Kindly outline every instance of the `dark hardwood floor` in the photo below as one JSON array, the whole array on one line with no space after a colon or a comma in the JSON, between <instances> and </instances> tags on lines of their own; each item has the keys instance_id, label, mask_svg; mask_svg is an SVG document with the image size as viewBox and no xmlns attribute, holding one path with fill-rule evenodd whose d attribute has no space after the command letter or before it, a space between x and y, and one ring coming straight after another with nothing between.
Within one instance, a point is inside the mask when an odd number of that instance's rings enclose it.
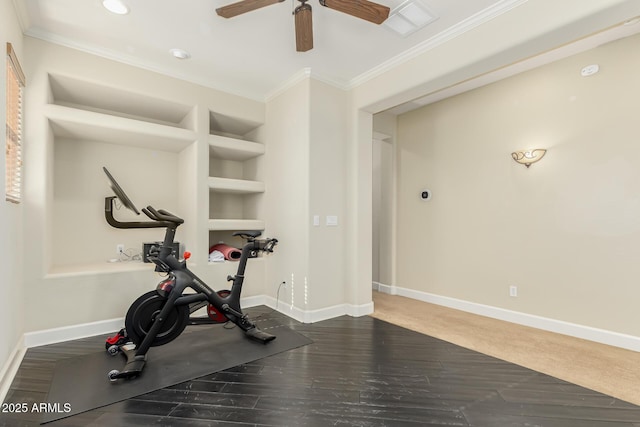
<instances>
[{"instance_id":1,"label":"dark hardwood floor","mask_svg":"<svg viewBox=\"0 0 640 427\"><path fill-rule=\"evenodd\" d=\"M556 427L640 427L640 407L616 399L518 366L368 317L342 317L313 324L301 324L267 308L260 307L247 310L255 318L275 319L313 340L312 344L219 372L48 424L52 426L263 426L475 426L498 427L533 426ZM103 349L105 337L95 337L67 343L29 349L4 403L45 403L56 360L85 354ZM29 413L20 415L1 413L0 426L38 426L39 414Z\"/></svg>"}]
</instances>

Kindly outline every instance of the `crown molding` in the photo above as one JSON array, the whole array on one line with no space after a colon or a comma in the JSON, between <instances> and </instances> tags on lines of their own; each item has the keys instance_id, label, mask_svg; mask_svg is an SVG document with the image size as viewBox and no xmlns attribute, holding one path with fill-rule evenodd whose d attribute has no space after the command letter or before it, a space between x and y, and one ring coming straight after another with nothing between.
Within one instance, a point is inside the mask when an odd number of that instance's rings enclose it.
<instances>
[{"instance_id":1,"label":"crown molding","mask_svg":"<svg viewBox=\"0 0 640 427\"><path fill-rule=\"evenodd\" d=\"M25 0L12 0L18 21L19 24L23 33L25 33L27 29L31 27L31 21L26 4Z\"/></svg>"},{"instance_id":2,"label":"crown molding","mask_svg":"<svg viewBox=\"0 0 640 427\"><path fill-rule=\"evenodd\" d=\"M264 102L264 98L258 94L212 84L211 80L201 79L193 76L189 74L172 72L149 61L141 60L133 56L123 54L109 49L105 49L84 43L48 32L36 27L25 31L24 35L87 53L118 62L170 77L185 81L229 94L260 102Z\"/></svg>"},{"instance_id":3,"label":"crown molding","mask_svg":"<svg viewBox=\"0 0 640 427\"><path fill-rule=\"evenodd\" d=\"M529 0L502 0L489 7L475 14L453 26L420 43L415 46L371 69L350 80L347 89L352 89L384 73L453 39L527 2Z\"/></svg>"},{"instance_id":4,"label":"crown molding","mask_svg":"<svg viewBox=\"0 0 640 427\"><path fill-rule=\"evenodd\" d=\"M301 69L295 73L286 80L279 85L265 96L263 101L268 102L276 98L299 83L311 77L311 68L306 67Z\"/></svg>"},{"instance_id":5,"label":"crown molding","mask_svg":"<svg viewBox=\"0 0 640 427\"><path fill-rule=\"evenodd\" d=\"M48 32L36 27L32 28L26 3L20 0L11 0L15 6L19 22L25 35L139 68L207 87L216 90L260 102L268 102L278 96L305 79L310 78L323 82L341 90L348 91L434 48L527 2L529 0L502 0L453 26L429 39L369 70L348 81L321 74L313 71L308 67L301 69L265 95L236 88L218 85L207 79L198 78L188 74L170 71L150 61L145 61L133 56L102 48Z\"/></svg>"},{"instance_id":6,"label":"crown molding","mask_svg":"<svg viewBox=\"0 0 640 427\"><path fill-rule=\"evenodd\" d=\"M310 78L327 84L335 88L346 91L349 90L349 86L348 82L330 77L313 71L310 67L306 67L299 70L269 93L264 98L264 102L269 102L288 90L303 80Z\"/></svg>"}]
</instances>

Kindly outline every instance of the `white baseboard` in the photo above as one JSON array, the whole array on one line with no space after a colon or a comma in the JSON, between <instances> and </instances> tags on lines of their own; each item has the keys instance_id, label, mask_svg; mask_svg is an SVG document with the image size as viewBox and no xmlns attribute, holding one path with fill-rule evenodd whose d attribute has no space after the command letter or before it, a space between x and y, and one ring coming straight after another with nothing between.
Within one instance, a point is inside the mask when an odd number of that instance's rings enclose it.
<instances>
[{"instance_id":1,"label":"white baseboard","mask_svg":"<svg viewBox=\"0 0 640 427\"><path fill-rule=\"evenodd\" d=\"M16 346L9 356L7 361L0 372L0 402L4 402L11 385L26 352L26 348L24 345L22 337L16 345Z\"/></svg>"},{"instance_id":2,"label":"white baseboard","mask_svg":"<svg viewBox=\"0 0 640 427\"><path fill-rule=\"evenodd\" d=\"M388 285L381 283L377 282L373 282L372 286L374 290L392 295L397 295L397 287L394 285Z\"/></svg>"},{"instance_id":3,"label":"white baseboard","mask_svg":"<svg viewBox=\"0 0 640 427\"><path fill-rule=\"evenodd\" d=\"M264 300L260 303L265 305L294 319L303 323L313 323L337 317L344 315L348 315L354 317L359 317L373 313L373 301L363 305L341 304L314 310L303 310L284 302L278 302L275 298L268 296L263 296Z\"/></svg>"},{"instance_id":4,"label":"white baseboard","mask_svg":"<svg viewBox=\"0 0 640 427\"><path fill-rule=\"evenodd\" d=\"M117 318L94 322L25 333L23 339L23 347L28 348L35 347L83 338L97 335L117 332L124 324L124 318ZM265 295L241 298L241 306L250 307L261 305L266 305L304 323L312 323L344 315L348 315L356 317L367 315L373 312L373 302L358 306L347 304L343 304L316 310L306 311L281 302L276 306L276 299Z\"/></svg>"},{"instance_id":5,"label":"white baseboard","mask_svg":"<svg viewBox=\"0 0 640 427\"><path fill-rule=\"evenodd\" d=\"M24 335L24 344L26 348L36 347L56 343L88 337L103 334L107 334L117 332L124 324L124 318L113 319L50 329L26 333Z\"/></svg>"},{"instance_id":6,"label":"white baseboard","mask_svg":"<svg viewBox=\"0 0 640 427\"><path fill-rule=\"evenodd\" d=\"M574 337L635 351L640 353L640 337L615 332L563 321L490 306L405 288L385 285L374 283L373 288L381 292L401 296L476 314L513 323Z\"/></svg>"}]
</instances>

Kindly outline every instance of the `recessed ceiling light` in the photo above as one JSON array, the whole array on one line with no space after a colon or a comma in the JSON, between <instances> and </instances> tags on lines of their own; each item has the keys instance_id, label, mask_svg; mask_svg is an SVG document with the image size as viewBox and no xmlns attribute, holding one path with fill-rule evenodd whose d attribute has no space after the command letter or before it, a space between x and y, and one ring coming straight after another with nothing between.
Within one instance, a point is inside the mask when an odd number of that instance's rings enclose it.
<instances>
[{"instance_id":1,"label":"recessed ceiling light","mask_svg":"<svg viewBox=\"0 0 640 427\"><path fill-rule=\"evenodd\" d=\"M115 14L124 15L129 12L129 8L120 0L103 0L102 4L106 9Z\"/></svg>"},{"instance_id":2,"label":"recessed ceiling light","mask_svg":"<svg viewBox=\"0 0 640 427\"><path fill-rule=\"evenodd\" d=\"M191 57L190 53L182 49L176 48L172 49L170 49L170 52L175 58L183 60L184 59L188 59Z\"/></svg>"},{"instance_id":3,"label":"recessed ceiling light","mask_svg":"<svg viewBox=\"0 0 640 427\"><path fill-rule=\"evenodd\" d=\"M585 66L585 67L581 69L581 74L583 77L587 77L595 74L599 72L599 65L597 64L593 64L591 65Z\"/></svg>"}]
</instances>

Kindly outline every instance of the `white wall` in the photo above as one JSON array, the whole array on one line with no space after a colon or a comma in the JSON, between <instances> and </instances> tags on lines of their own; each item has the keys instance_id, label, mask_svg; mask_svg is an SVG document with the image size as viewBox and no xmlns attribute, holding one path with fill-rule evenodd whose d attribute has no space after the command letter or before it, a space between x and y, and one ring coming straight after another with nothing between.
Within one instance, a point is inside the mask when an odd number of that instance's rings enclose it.
<instances>
[{"instance_id":1,"label":"white wall","mask_svg":"<svg viewBox=\"0 0 640 427\"><path fill-rule=\"evenodd\" d=\"M404 288L639 337L640 326L636 320L640 289L637 285L640 230L640 147L637 143L637 100L640 95L640 57L638 50L640 36L633 36L446 100L398 117L398 202L397 285ZM509 158L512 151L528 148L548 148L547 156L528 169ZM582 66L600 63L601 72L588 78L579 76ZM425 204L416 197L423 185L433 189L433 199ZM509 297L509 285L518 285L518 298Z\"/></svg>"},{"instance_id":2,"label":"white wall","mask_svg":"<svg viewBox=\"0 0 640 427\"><path fill-rule=\"evenodd\" d=\"M5 373L15 355L14 350L18 348L24 329L24 324L22 316L22 301L23 289L22 282L23 278L22 271L23 260L22 255L22 248L23 226L22 215L24 204L15 204L5 201L4 193L5 183L5 159L2 155L0 163L0 186L3 195L0 200L0 271L2 271L2 298L0 298L0 401L6 385L3 381ZM0 42L4 53L7 41L11 43L24 69L23 38L12 2L3 0L0 4ZM6 125L6 74L4 59L0 68L0 144L4 151L6 135L5 129ZM30 77L27 73L26 77L28 85Z\"/></svg>"}]
</instances>

